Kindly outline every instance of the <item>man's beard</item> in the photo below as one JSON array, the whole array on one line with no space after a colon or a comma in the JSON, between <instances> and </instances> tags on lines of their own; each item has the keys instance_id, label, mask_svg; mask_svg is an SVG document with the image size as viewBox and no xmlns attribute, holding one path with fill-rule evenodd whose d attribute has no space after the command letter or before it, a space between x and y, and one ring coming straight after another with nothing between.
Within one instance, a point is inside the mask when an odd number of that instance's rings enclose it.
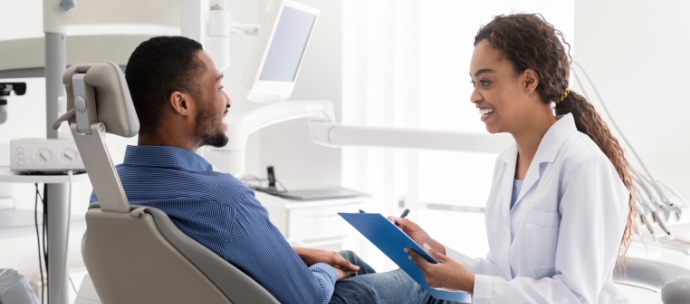
<instances>
[{"instance_id":1,"label":"man's beard","mask_svg":"<svg viewBox=\"0 0 690 304\"><path fill-rule=\"evenodd\" d=\"M226 145L229 140L225 133L222 120L218 120L217 117L210 108L202 104L199 108L199 112L196 121L197 121L195 133L201 137L204 145L209 145L220 148Z\"/></svg>"}]
</instances>

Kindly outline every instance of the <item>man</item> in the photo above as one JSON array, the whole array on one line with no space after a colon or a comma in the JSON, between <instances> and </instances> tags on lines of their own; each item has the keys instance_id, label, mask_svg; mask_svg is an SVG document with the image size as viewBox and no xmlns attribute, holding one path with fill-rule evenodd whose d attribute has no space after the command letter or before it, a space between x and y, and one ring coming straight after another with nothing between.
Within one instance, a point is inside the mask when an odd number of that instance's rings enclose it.
<instances>
[{"instance_id":1,"label":"man","mask_svg":"<svg viewBox=\"0 0 690 304\"><path fill-rule=\"evenodd\" d=\"M385 297L392 299L401 295L411 303L419 303L411 292L420 293L421 288L400 270L373 277L373 269L350 252L341 252L347 259L337 253L312 249L292 248L269 219L267 212L255 198L253 192L233 176L214 171L209 163L193 151L205 145L223 147L228 141L223 118L232 104L221 83L223 76L214 66L212 60L198 42L182 37L155 37L139 45L130 57L126 71L126 78L140 123L138 146L128 146L123 164L117 166L121 182L130 203L158 208L166 213L180 230L228 261L250 276L282 303L379 303ZM91 202L98 201L93 193ZM343 280L356 274L360 276Z\"/></svg>"}]
</instances>

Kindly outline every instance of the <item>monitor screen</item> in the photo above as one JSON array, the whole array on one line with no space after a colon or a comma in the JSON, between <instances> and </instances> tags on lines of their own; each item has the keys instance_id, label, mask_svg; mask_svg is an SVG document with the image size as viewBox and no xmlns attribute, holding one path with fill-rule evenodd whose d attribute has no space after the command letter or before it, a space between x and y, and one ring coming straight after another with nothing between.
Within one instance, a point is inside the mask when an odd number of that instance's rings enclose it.
<instances>
[{"instance_id":1,"label":"monitor screen","mask_svg":"<svg viewBox=\"0 0 690 304\"><path fill-rule=\"evenodd\" d=\"M279 20L267 54L264 63L259 79L267 81L277 81L290 82L294 81L301 60L313 26L317 16L300 10L285 6Z\"/></svg>"}]
</instances>

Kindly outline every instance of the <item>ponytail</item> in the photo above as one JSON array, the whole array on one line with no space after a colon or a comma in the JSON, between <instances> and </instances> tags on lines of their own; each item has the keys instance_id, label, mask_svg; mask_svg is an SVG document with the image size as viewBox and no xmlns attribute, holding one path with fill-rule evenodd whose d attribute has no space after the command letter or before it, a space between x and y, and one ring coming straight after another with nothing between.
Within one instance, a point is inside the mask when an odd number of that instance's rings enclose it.
<instances>
[{"instance_id":1,"label":"ponytail","mask_svg":"<svg viewBox=\"0 0 690 304\"><path fill-rule=\"evenodd\" d=\"M624 152L618 141L611 133L607 125L601 118L592 105L582 96L575 92L569 91L556 104L555 111L557 116L572 113L577 130L589 136L599 147L612 163L623 183L630 193L628 204L629 213L626 225L619 249L619 257L625 266L625 256L632 240L636 213L635 212L634 190L632 178L628 162L625 157Z\"/></svg>"}]
</instances>

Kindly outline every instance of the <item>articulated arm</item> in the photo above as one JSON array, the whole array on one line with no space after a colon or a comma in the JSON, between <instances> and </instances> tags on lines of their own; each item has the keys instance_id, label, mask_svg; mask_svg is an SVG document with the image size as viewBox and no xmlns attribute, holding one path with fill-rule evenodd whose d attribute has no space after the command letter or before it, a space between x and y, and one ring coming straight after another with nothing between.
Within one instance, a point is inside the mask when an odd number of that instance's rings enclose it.
<instances>
[{"instance_id":1,"label":"articulated arm","mask_svg":"<svg viewBox=\"0 0 690 304\"><path fill-rule=\"evenodd\" d=\"M504 150L513 139L507 134L496 135L477 133L394 128L385 128L341 125L334 122L310 121L310 131L314 142L325 146L336 147L353 146L433 150L460 151L486 153L493 153L497 154Z\"/></svg>"},{"instance_id":2,"label":"articulated arm","mask_svg":"<svg viewBox=\"0 0 690 304\"><path fill-rule=\"evenodd\" d=\"M330 147L355 146L457 151L462 151L486 153L499 153L514 140L508 135L494 135L477 133L423 130L415 129L383 128L341 125L335 122L333 107L330 101L320 100L311 101L285 101L267 105L258 108L245 110L239 109L230 111L227 121L229 142L224 148L208 148L200 153L222 172L226 172L236 176L242 174L245 168L245 152L247 139L250 134L260 129L277 123L300 118L309 118L310 133L313 141L318 144Z\"/></svg>"}]
</instances>

